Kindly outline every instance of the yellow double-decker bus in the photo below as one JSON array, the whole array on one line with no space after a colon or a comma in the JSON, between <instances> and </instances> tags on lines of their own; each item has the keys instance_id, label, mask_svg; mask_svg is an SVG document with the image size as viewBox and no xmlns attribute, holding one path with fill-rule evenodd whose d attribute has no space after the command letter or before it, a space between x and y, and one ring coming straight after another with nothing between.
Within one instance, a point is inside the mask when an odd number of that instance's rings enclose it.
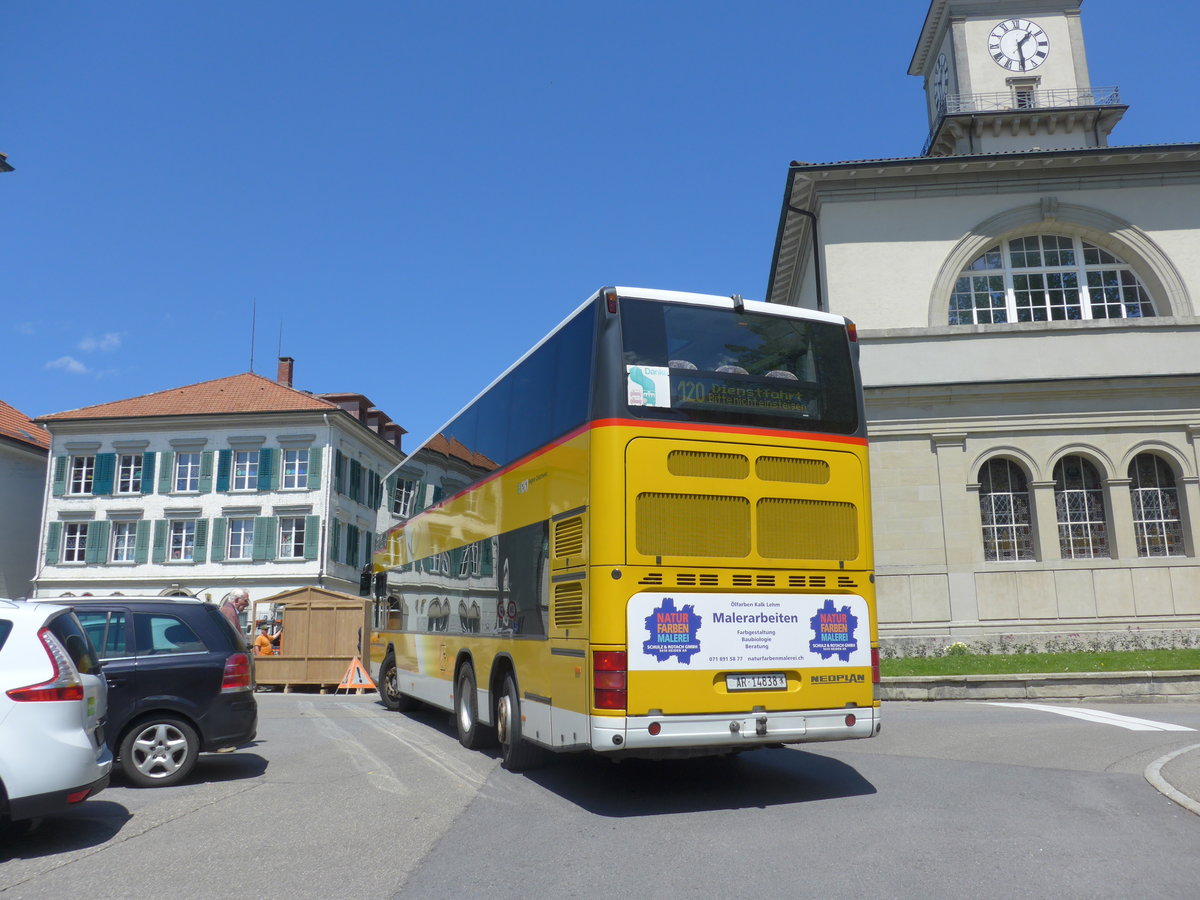
<instances>
[{"instance_id":1,"label":"yellow double-decker bus","mask_svg":"<svg viewBox=\"0 0 1200 900\"><path fill-rule=\"evenodd\" d=\"M476 749L498 741L506 768L526 768L544 752L589 750L612 756L668 757L725 753L784 744L871 737L880 727L867 446L854 325L840 316L725 297L629 288L605 288L591 297L389 475L374 561L376 609L371 661L383 701L396 710L421 702L452 711L462 745Z\"/></svg>"}]
</instances>

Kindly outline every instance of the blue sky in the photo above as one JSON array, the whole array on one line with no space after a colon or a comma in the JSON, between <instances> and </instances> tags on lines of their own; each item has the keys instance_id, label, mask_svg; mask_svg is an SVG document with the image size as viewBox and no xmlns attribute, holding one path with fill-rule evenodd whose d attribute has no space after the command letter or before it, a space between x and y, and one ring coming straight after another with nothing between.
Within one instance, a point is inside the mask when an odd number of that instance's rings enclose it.
<instances>
[{"instance_id":1,"label":"blue sky","mask_svg":"<svg viewBox=\"0 0 1200 900\"><path fill-rule=\"evenodd\" d=\"M922 83L905 73L928 5L924 0L708 2L344 2L261 0L7 3L0 43L0 147L17 171L0 176L1 398L33 417L248 371L255 306L254 370L273 378L278 351L296 358L296 387L316 392L361 391L409 431L409 450L599 286L617 284L763 297L788 163L919 155L926 133ZM1130 110L1112 137L1115 144L1200 141L1196 36L1200 31L1200 3L1085 0L1083 21L1093 84L1119 85Z\"/></svg>"}]
</instances>

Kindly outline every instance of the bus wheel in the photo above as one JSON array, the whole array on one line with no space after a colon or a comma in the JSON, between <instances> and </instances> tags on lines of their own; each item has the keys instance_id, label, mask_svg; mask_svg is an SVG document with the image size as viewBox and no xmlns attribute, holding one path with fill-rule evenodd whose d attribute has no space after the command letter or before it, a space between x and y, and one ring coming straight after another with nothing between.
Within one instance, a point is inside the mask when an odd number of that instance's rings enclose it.
<instances>
[{"instance_id":1,"label":"bus wheel","mask_svg":"<svg viewBox=\"0 0 1200 900\"><path fill-rule=\"evenodd\" d=\"M399 690L398 668L393 654L389 652L380 669L378 688L382 704L389 710L404 712L417 708L419 702Z\"/></svg>"},{"instance_id":2,"label":"bus wheel","mask_svg":"<svg viewBox=\"0 0 1200 900\"><path fill-rule=\"evenodd\" d=\"M521 724L520 701L514 676L509 672L505 677L502 691L497 706L497 732L501 747L502 764L504 768L514 772L521 771L534 767L543 761L544 756L541 749L523 739Z\"/></svg>"},{"instance_id":3,"label":"bus wheel","mask_svg":"<svg viewBox=\"0 0 1200 900\"><path fill-rule=\"evenodd\" d=\"M469 749L479 749L492 745L494 741L491 730L479 722L477 685L473 667L470 663L465 663L460 670L457 682L455 696L455 718L460 744Z\"/></svg>"}]
</instances>

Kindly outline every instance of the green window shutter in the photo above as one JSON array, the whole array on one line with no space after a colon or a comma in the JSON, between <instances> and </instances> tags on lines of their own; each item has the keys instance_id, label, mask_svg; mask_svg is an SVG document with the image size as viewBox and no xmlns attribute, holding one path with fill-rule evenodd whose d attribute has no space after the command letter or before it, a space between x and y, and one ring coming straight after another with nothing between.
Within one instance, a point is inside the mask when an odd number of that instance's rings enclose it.
<instances>
[{"instance_id":1,"label":"green window shutter","mask_svg":"<svg viewBox=\"0 0 1200 900\"><path fill-rule=\"evenodd\" d=\"M323 453L322 448L312 446L309 450L308 487L309 490L316 490L320 488L321 484Z\"/></svg>"},{"instance_id":2,"label":"green window shutter","mask_svg":"<svg viewBox=\"0 0 1200 900\"><path fill-rule=\"evenodd\" d=\"M163 451L161 455L158 479L158 493L168 493L172 491L174 487L173 481L174 455L173 451Z\"/></svg>"},{"instance_id":3,"label":"green window shutter","mask_svg":"<svg viewBox=\"0 0 1200 900\"><path fill-rule=\"evenodd\" d=\"M201 457L199 483L199 491L203 493L211 492L213 487L213 451L203 451Z\"/></svg>"},{"instance_id":4,"label":"green window shutter","mask_svg":"<svg viewBox=\"0 0 1200 900\"><path fill-rule=\"evenodd\" d=\"M345 558L345 562L353 567L357 568L359 564L359 529L354 525L346 525L347 536Z\"/></svg>"},{"instance_id":5,"label":"green window shutter","mask_svg":"<svg viewBox=\"0 0 1200 900\"><path fill-rule=\"evenodd\" d=\"M218 457L216 479L216 490L219 492L227 492L229 489L232 454L231 450L226 449L218 451Z\"/></svg>"},{"instance_id":6,"label":"green window shutter","mask_svg":"<svg viewBox=\"0 0 1200 900\"><path fill-rule=\"evenodd\" d=\"M493 566L492 539L487 539L481 542L481 575L489 577L494 574Z\"/></svg>"},{"instance_id":7,"label":"green window shutter","mask_svg":"<svg viewBox=\"0 0 1200 900\"><path fill-rule=\"evenodd\" d=\"M166 556L166 548L168 529L168 524L166 520L156 520L153 524L153 542L152 559L154 563L161 563L165 562Z\"/></svg>"},{"instance_id":8,"label":"green window shutter","mask_svg":"<svg viewBox=\"0 0 1200 900\"><path fill-rule=\"evenodd\" d=\"M195 524L195 533L193 559L193 563L202 563L207 561L207 553L208 519L198 519Z\"/></svg>"},{"instance_id":9,"label":"green window shutter","mask_svg":"<svg viewBox=\"0 0 1200 900\"><path fill-rule=\"evenodd\" d=\"M46 550L46 564L57 564L59 561L59 556L61 543L62 522L50 522L47 529Z\"/></svg>"},{"instance_id":10,"label":"green window shutter","mask_svg":"<svg viewBox=\"0 0 1200 900\"><path fill-rule=\"evenodd\" d=\"M219 517L212 519L210 560L213 562L221 562L225 560L226 543L227 519Z\"/></svg>"},{"instance_id":11,"label":"green window shutter","mask_svg":"<svg viewBox=\"0 0 1200 900\"><path fill-rule=\"evenodd\" d=\"M335 519L331 521L330 538L328 549L328 557L331 562L340 562L339 553L340 549L341 527L341 522Z\"/></svg>"},{"instance_id":12,"label":"green window shutter","mask_svg":"<svg viewBox=\"0 0 1200 900\"><path fill-rule=\"evenodd\" d=\"M84 559L87 564L103 564L106 560L106 555L110 522L103 520L88 522Z\"/></svg>"},{"instance_id":13,"label":"green window shutter","mask_svg":"<svg viewBox=\"0 0 1200 900\"><path fill-rule=\"evenodd\" d=\"M334 478L334 488L337 493L345 495L343 455L340 450L335 450Z\"/></svg>"},{"instance_id":14,"label":"green window shutter","mask_svg":"<svg viewBox=\"0 0 1200 900\"><path fill-rule=\"evenodd\" d=\"M156 456L155 452L147 452L143 454L142 465L142 480L141 485L143 494L153 493L154 487L154 480Z\"/></svg>"},{"instance_id":15,"label":"green window shutter","mask_svg":"<svg viewBox=\"0 0 1200 900\"><path fill-rule=\"evenodd\" d=\"M368 529L363 532L364 556L364 565L372 565L374 561L374 533Z\"/></svg>"},{"instance_id":16,"label":"green window shutter","mask_svg":"<svg viewBox=\"0 0 1200 900\"><path fill-rule=\"evenodd\" d=\"M101 453L96 455L92 491L92 495L112 495L116 464L116 456L112 453Z\"/></svg>"},{"instance_id":17,"label":"green window shutter","mask_svg":"<svg viewBox=\"0 0 1200 900\"><path fill-rule=\"evenodd\" d=\"M395 472L386 478L383 483L381 503L385 505L386 510L390 515L393 511L393 504L395 496L397 477Z\"/></svg>"},{"instance_id":18,"label":"green window shutter","mask_svg":"<svg viewBox=\"0 0 1200 900\"><path fill-rule=\"evenodd\" d=\"M255 517L254 524L252 555L254 560L267 560L274 559L276 555L278 522L276 517Z\"/></svg>"},{"instance_id":19,"label":"green window shutter","mask_svg":"<svg viewBox=\"0 0 1200 900\"><path fill-rule=\"evenodd\" d=\"M279 451L274 448L262 448L259 452L259 463L257 483L257 489L261 491L270 490L277 486L277 467L275 463Z\"/></svg>"},{"instance_id":20,"label":"green window shutter","mask_svg":"<svg viewBox=\"0 0 1200 900\"><path fill-rule=\"evenodd\" d=\"M60 455L55 458L53 475L52 492L54 496L61 496L65 493L67 473L69 465L69 457L65 455Z\"/></svg>"},{"instance_id":21,"label":"green window shutter","mask_svg":"<svg viewBox=\"0 0 1200 900\"><path fill-rule=\"evenodd\" d=\"M151 522L146 520L141 520L136 523L135 536L135 562L139 564L144 564L148 562L149 556L149 541L151 529Z\"/></svg>"},{"instance_id":22,"label":"green window shutter","mask_svg":"<svg viewBox=\"0 0 1200 900\"><path fill-rule=\"evenodd\" d=\"M304 558L307 560L317 560L319 549L320 527L320 517L316 515L308 515L305 521Z\"/></svg>"},{"instance_id":23,"label":"green window shutter","mask_svg":"<svg viewBox=\"0 0 1200 900\"><path fill-rule=\"evenodd\" d=\"M357 502L362 503L362 465L356 460L351 460L349 467L349 496Z\"/></svg>"}]
</instances>

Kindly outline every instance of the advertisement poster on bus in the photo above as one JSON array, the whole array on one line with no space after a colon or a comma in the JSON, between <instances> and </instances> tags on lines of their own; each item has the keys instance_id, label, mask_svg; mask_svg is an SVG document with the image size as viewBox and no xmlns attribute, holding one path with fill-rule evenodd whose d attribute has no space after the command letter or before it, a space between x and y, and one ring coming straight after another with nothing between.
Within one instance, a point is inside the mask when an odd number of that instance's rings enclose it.
<instances>
[{"instance_id":1,"label":"advertisement poster on bus","mask_svg":"<svg viewBox=\"0 0 1200 900\"><path fill-rule=\"evenodd\" d=\"M630 670L699 670L832 667L867 667L871 666L869 613L866 601L857 595L690 594L686 593L646 592L635 595L627 606L628 666Z\"/></svg>"}]
</instances>

